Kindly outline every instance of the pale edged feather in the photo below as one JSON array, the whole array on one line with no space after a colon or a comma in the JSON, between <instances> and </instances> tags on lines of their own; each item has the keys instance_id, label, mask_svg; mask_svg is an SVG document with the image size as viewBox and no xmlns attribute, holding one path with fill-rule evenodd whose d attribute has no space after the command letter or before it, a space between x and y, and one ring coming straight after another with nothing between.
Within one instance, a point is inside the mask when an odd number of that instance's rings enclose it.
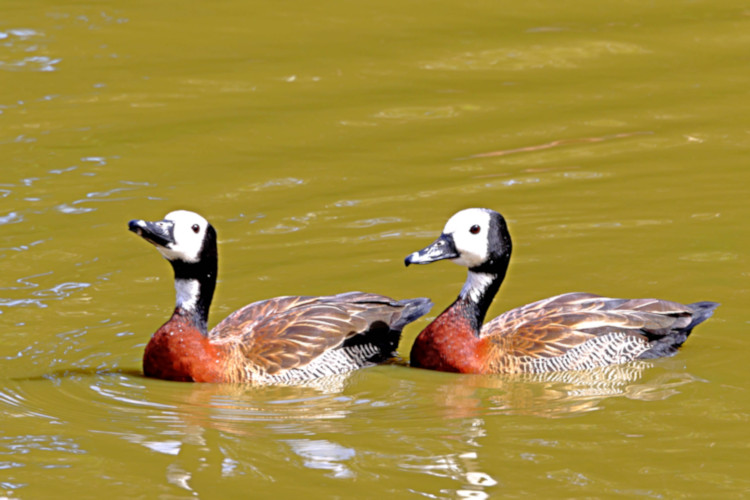
<instances>
[{"instance_id":1,"label":"pale edged feather","mask_svg":"<svg viewBox=\"0 0 750 500\"><path fill-rule=\"evenodd\" d=\"M239 371L260 377L279 375L284 371L301 369L331 350L339 349L355 340L356 336L372 331L374 335L386 335L390 332L396 332L396 344L401 327L426 313L432 304L426 299L410 299L399 301L381 295L358 292L349 292L340 295L314 297L306 296L291 296L274 298L250 304L234 312L218 324L208 335L212 344L219 346L228 352L229 371ZM388 339L372 339L373 346L368 352L381 344L388 344ZM389 352L382 354L386 357L391 356Z\"/></svg>"},{"instance_id":2,"label":"pale edged feather","mask_svg":"<svg viewBox=\"0 0 750 500\"><path fill-rule=\"evenodd\" d=\"M623 334L623 342L647 345L649 341L690 325L693 311L687 306L674 302L655 299L616 299L585 293L567 293L538 301L506 312L484 325L480 333L480 337L487 337L507 354L520 357L545 358L561 356L571 349L578 347L596 337L610 336L615 333Z\"/></svg>"}]
</instances>

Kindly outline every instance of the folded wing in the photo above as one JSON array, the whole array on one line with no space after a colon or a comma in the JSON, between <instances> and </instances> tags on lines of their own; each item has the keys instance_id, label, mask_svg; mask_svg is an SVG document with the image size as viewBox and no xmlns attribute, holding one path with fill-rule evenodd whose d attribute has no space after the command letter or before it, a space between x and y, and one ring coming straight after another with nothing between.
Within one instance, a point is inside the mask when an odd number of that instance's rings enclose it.
<instances>
[{"instance_id":1,"label":"folded wing","mask_svg":"<svg viewBox=\"0 0 750 500\"><path fill-rule=\"evenodd\" d=\"M572 369L584 369L632 360L641 357L654 357L647 354L650 349L660 348L659 356L672 354L686 338L693 326L708 317L709 313L696 322L698 308L669 301L653 299L618 299L583 293L569 293L529 304L504 313L485 325L480 335L487 338L497 353L496 362L512 365L512 371L535 372Z\"/></svg>"},{"instance_id":2,"label":"folded wing","mask_svg":"<svg viewBox=\"0 0 750 500\"><path fill-rule=\"evenodd\" d=\"M280 297L250 304L233 313L217 325L209 334L210 341L228 352L228 369L234 379L243 380L273 379L281 381L313 378L328 374L340 373L392 357L398 344L401 330L405 325L429 311L431 304L427 299L411 299L396 301L386 296L357 292L351 292L332 296L315 297L301 296Z\"/></svg>"}]
</instances>

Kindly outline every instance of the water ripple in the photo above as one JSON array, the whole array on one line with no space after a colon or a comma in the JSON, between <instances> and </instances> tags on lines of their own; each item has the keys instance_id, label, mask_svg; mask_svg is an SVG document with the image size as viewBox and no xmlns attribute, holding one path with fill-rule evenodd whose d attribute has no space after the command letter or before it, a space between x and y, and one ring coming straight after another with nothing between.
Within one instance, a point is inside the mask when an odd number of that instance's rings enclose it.
<instances>
[{"instance_id":1,"label":"water ripple","mask_svg":"<svg viewBox=\"0 0 750 500\"><path fill-rule=\"evenodd\" d=\"M708 251L706 252L700 252L679 256L680 260L703 263L720 262L728 262L738 260L740 256L736 253L723 251Z\"/></svg>"},{"instance_id":2,"label":"water ripple","mask_svg":"<svg viewBox=\"0 0 750 500\"><path fill-rule=\"evenodd\" d=\"M67 281L53 285L48 288L39 289L42 285L33 279L53 275L52 271L49 272L37 274L16 279L17 285L0 287L0 290L9 290L16 291L33 289L30 296L18 298L0 298L0 307L36 306L42 308L48 307L46 302L50 300L62 300L70 297L79 291L90 287L92 283L82 282Z\"/></svg>"},{"instance_id":3,"label":"water ripple","mask_svg":"<svg viewBox=\"0 0 750 500\"><path fill-rule=\"evenodd\" d=\"M46 290L35 291L32 294L39 297L49 297L53 296L59 298L65 298L71 296L74 291L87 288L91 286L91 283L79 282L65 282L54 286Z\"/></svg>"},{"instance_id":4,"label":"water ripple","mask_svg":"<svg viewBox=\"0 0 750 500\"><path fill-rule=\"evenodd\" d=\"M379 218L375 218L358 220L350 223L345 226L351 228L365 228L372 227L377 225L390 224L401 222L403 220L399 217L381 217Z\"/></svg>"},{"instance_id":5,"label":"water ripple","mask_svg":"<svg viewBox=\"0 0 750 500\"><path fill-rule=\"evenodd\" d=\"M11 212L4 216L0 216L0 225L2 225L22 222L24 217L17 212Z\"/></svg>"},{"instance_id":6,"label":"water ripple","mask_svg":"<svg viewBox=\"0 0 750 500\"><path fill-rule=\"evenodd\" d=\"M590 60L618 55L644 54L649 52L639 45L629 43L600 40L584 40L579 42L563 45L535 45L527 46L505 47L474 52L466 52L446 57L440 60L426 62L421 64L422 69L431 70L456 71L464 71L468 70L483 71L497 69L513 71L524 71L533 69L552 68L575 68Z\"/></svg>"},{"instance_id":7,"label":"water ripple","mask_svg":"<svg viewBox=\"0 0 750 500\"><path fill-rule=\"evenodd\" d=\"M86 452L76 442L71 439L64 438L56 434L49 435L41 434L0 437L0 449L4 448L9 452L16 454L27 454L33 451L49 451L76 454L81 454Z\"/></svg>"},{"instance_id":8,"label":"water ripple","mask_svg":"<svg viewBox=\"0 0 750 500\"><path fill-rule=\"evenodd\" d=\"M30 56L12 62L0 61L0 69L3 69L11 71L18 70L24 70L44 72L56 71L55 65L63 60L59 58L56 59L44 56Z\"/></svg>"},{"instance_id":9,"label":"water ripple","mask_svg":"<svg viewBox=\"0 0 750 500\"><path fill-rule=\"evenodd\" d=\"M49 55L28 55L29 53L38 52L47 52L46 46L40 44L45 36L43 33L30 29L23 28L23 29L16 28L5 31L0 31L0 45L10 49L9 54L17 53L21 55L16 58L0 59L0 70L15 71L22 71L26 70L31 71L48 72L56 70L56 65L62 61L62 59L48 56Z\"/></svg>"},{"instance_id":10,"label":"water ripple","mask_svg":"<svg viewBox=\"0 0 750 500\"><path fill-rule=\"evenodd\" d=\"M286 188L293 187L305 184L306 180L292 177L287 177L285 178L279 178L251 184L243 188L240 188L240 191L245 191L256 192L276 188Z\"/></svg>"},{"instance_id":11,"label":"water ripple","mask_svg":"<svg viewBox=\"0 0 750 500\"><path fill-rule=\"evenodd\" d=\"M347 208L355 205L360 208L383 205L404 204L417 200L438 199L450 199L456 196L467 197L477 193L485 193L489 190L522 189L550 186L563 183L580 182L589 182L609 177L611 173L595 171L566 170L558 172L546 172L542 175L529 173L512 174L506 173L498 174L478 175L444 187L425 189L404 194L396 194L379 196L351 201L339 201L332 205L337 208ZM462 170L462 166L457 168Z\"/></svg>"},{"instance_id":12,"label":"water ripple","mask_svg":"<svg viewBox=\"0 0 750 500\"><path fill-rule=\"evenodd\" d=\"M668 225L674 222L669 219L634 219L630 220L610 221L612 220L600 221L576 222L552 224L545 224L537 227L539 238L562 238L579 237L603 229L625 229L652 226Z\"/></svg>"},{"instance_id":13,"label":"water ripple","mask_svg":"<svg viewBox=\"0 0 750 500\"><path fill-rule=\"evenodd\" d=\"M344 462L352 458L356 455L356 451L352 448L345 447L333 442L326 440L294 439L284 441L289 445L293 452L304 459L304 466L313 469L321 469L330 471L329 476L337 478L350 478L356 475Z\"/></svg>"}]
</instances>

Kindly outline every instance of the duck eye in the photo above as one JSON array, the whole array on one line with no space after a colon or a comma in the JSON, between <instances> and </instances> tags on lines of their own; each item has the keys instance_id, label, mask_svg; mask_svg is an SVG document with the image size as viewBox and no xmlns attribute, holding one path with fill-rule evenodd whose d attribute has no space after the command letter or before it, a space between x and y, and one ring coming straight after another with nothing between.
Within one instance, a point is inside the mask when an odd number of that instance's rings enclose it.
<instances>
[{"instance_id":1,"label":"duck eye","mask_svg":"<svg viewBox=\"0 0 750 500\"><path fill-rule=\"evenodd\" d=\"M193 224L191 228L193 232L197 234L199 232L200 228L201 227L197 224Z\"/></svg>"},{"instance_id":2,"label":"duck eye","mask_svg":"<svg viewBox=\"0 0 750 500\"><path fill-rule=\"evenodd\" d=\"M478 225L474 225L469 229L470 233L474 234L478 234L480 231L480 226Z\"/></svg>"}]
</instances>

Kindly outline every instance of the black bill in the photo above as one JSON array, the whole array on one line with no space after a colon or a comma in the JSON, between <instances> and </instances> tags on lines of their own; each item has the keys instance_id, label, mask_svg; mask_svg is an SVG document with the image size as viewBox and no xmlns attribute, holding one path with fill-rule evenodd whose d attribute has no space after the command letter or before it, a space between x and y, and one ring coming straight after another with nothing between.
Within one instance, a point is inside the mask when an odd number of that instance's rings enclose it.
<instances>
[{"instance_id":1,"label":"black bill","mask_svg":"<svg viewBox=\"0 0 750 500\"><path fill-rule=\"evenodd\" d=\"M455 247L452 235L442 234L437 240L423 249L413 253L405 258L405 265L416 264L426 264L441 260L458 258L459 255Z\"/></svg>"},{"instance_id":2,"label":"black bill","mask_svg":"<svg viewBox=\"0 0 750 500\"><path fill-rule=\"evenodd\" d=\"M129 230L137 234L153 244L158 246L165 247L174 243L173 229L175 225L170 221L162 221L152 222L141 220L131 220L128 224Z\"/></svg>"}]
</instances>

